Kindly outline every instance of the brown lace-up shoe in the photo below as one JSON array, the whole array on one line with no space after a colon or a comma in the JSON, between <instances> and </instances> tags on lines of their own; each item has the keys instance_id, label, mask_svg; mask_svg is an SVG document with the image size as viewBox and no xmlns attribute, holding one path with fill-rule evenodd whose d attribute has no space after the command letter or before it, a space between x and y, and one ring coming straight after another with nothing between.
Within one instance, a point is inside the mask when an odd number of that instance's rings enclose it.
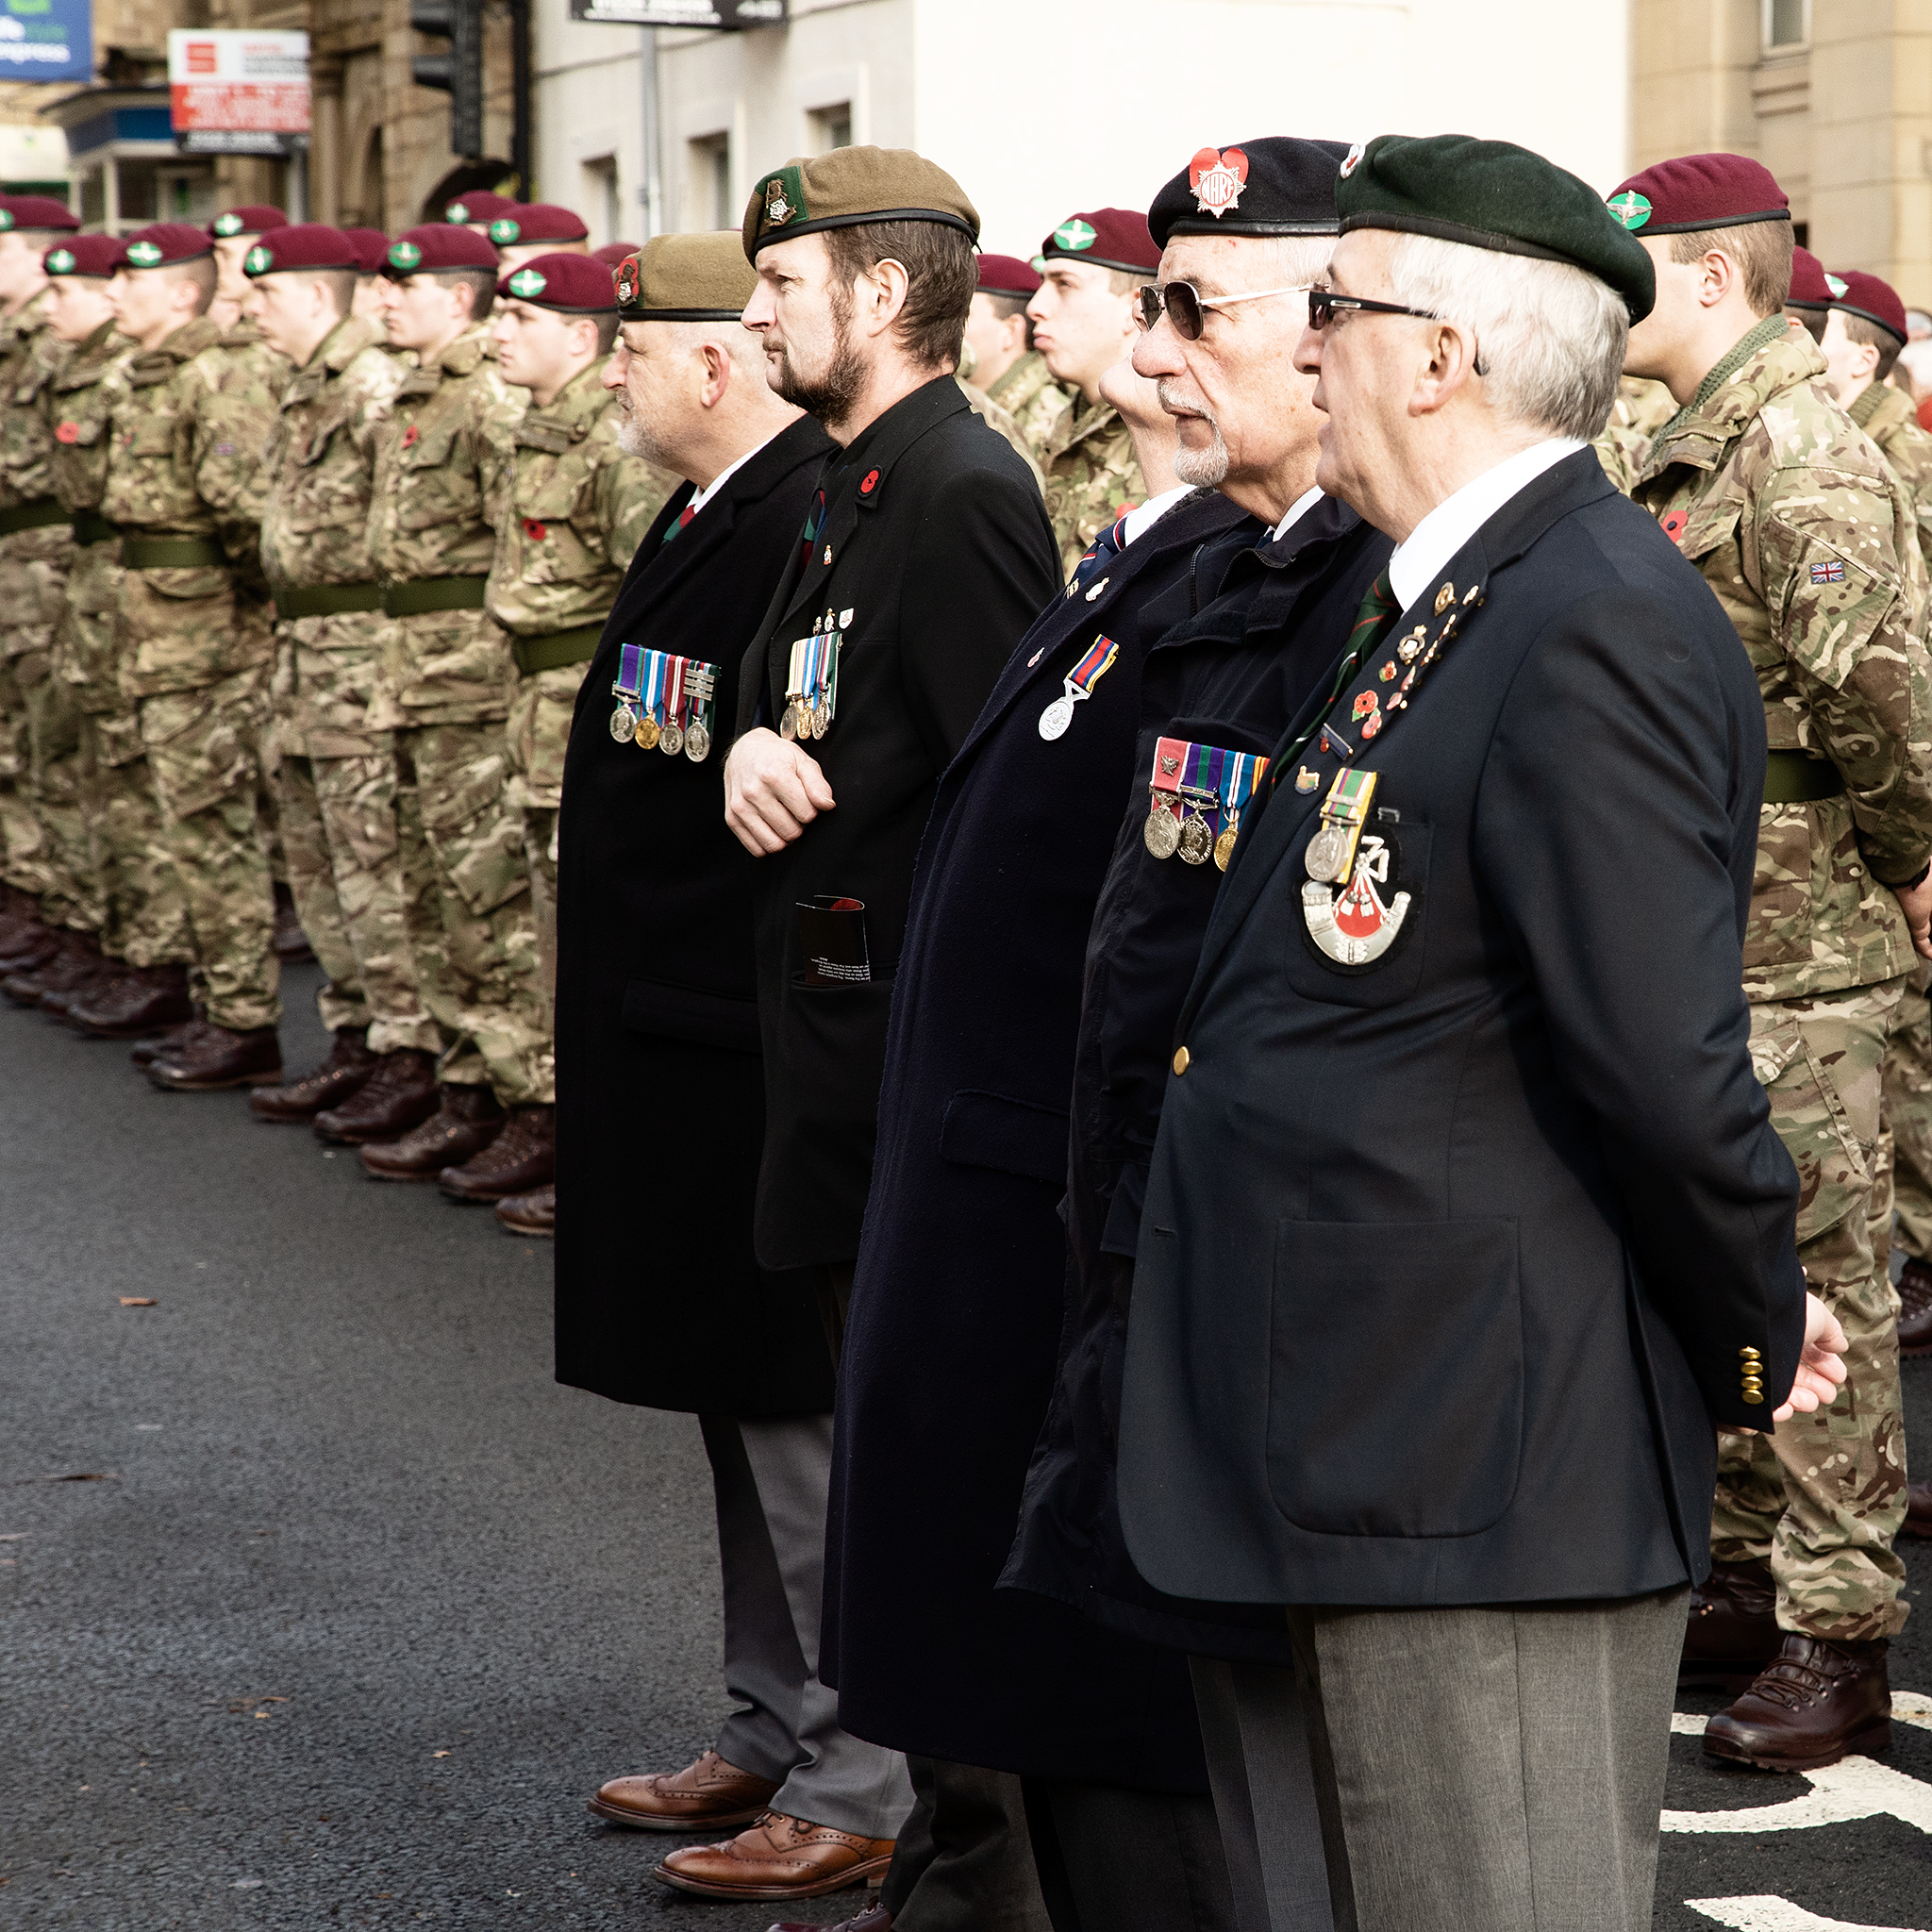
<instances>
[{"instance_id":1,"label":"brown lace-up shoe","mask_svg":"<svg viewBox=\"0 0 1932 1932\"><path fill-rule=\"evenodd\" d=\"M1932 1265L1913 1257L1906 1261L1898 1285L1902 1305L1897 1325L1898 1345L1901 1356L1922 1356L1932 1353Z\"/></svg>"},{"instance_id":2,"label":"brown lace-up shoe","mask_svg":"<svg viewBox=\"0 0 1932 1932\"><path fill-rule=\"evenodd\" d=\"M1775 1622L1775 1587L1767 1558L1738 1564L1714 1564L1709 1578L1692 1593L1678 1676L1680 1686L1709 1684L1741 1689L1778 1656L1786 1636Z\"/></svg>"},{"instance_id":3,"label":"brown lace-up shoe","mask_svg":"<svg viewBox=\"0 0 1932 1932\"><path fill-rule=\"evenodd\" d=\"M754 1822L763 1815L778 1785L730 1764L714 1751L707 1751L694 1763L674 1773L623 1776L602 1785L587 1807L595 1816L630 1827L681 1833L732 1829Z\"/></svg>"},{"instance_id":4,"label":"brown lace-up shoe","mask_svg":"<svg viewBox=\"0 0 1932 1932\"><path fill-rule=\"evenodd\" d=\"M1809 1771L1834 1763L1848 1754L1885 1751L1890 1744L1887 1640L1840 1642L1787 1632L1782 1651L1733 1705L1708 1721L1704 1736L1705 1754L1779 1772Z\"/></svg>"},{"instance_id":5,"label":"brown lace-up shoe","mask_svg":"<svg viewBox=\"0 0 1932 1932\"><path fill-rule=\"evenodd\" d=\"M461 1163L489 1145L504 1128L502 1110L488 1087L444 1085L440 1089L441 1104L437 1112L396 1141L363 1144L358 1158L372 1177L394 1181L432 1181L444 1168Z\"/></svg>"},{"instance_id":6,"label":"brown lace-up shoe","mask_svg":"<svg viewBox=\"0 0 1932 1932\"><path fill-rule=\"evenodd\" d=\"M891 1932L893 1916L881 1906L869 1907L856 1915L842 1920L829 1926L820 1927L805 1922L777 1922L767 1928L767 1932Z\"/></svg>"},{"instance_id":7,"label":"brown lace-up shoe","mask_svg":"<svg viewBox=\"0 0 1932 1932\"><path fill-rule=\"evenodd\" d=\"M769 1811L754 1826L723 1843L684 1847L669 1855L653 1874L665 1884L706 1897L762 1900L791 1900L817 1896L861 1885L890 1866L895 1841L864 1838Z\"/></svg>"},{"instance_id":8,"label":"brown lace-up shoe","mask_svg":"<svg viewBox=\"0 0 1932 1932\"><path fill-rule=\"evenodd\" d=\"M550 1182L555 1176L555 1109L551 1105L515 1108L503 1133L465 1163L449 1167L438 1176L444 1195L462 1203L494 1203Z\"/></svg>"},{"instance_id":9,"label":"brown lace-up shoe","mask_svg":"<svg viewBox=\"0 0 1932 1932\"><path fill-rule=\"evenodd\" d=\"M506 1230L516 1234L542 1238L555 1237L556 1191L554 1182L528 1192L510 1196L497 1203L494 1209L495 1219Z\"/></svg>"},{"instance_id":10,"label":"brown lace-up shoe","mask_svg":"<svg viewBox=\"0 0 1932 1932\"><path fill-rule=\"evenodd\" d=\"M380 1056L368 1081L353 1095L316 1114L313 1124L319 1139L340 1144L355 1145L397 1140L438 1112L441 1095L435 1077L435 1057L425 1051L406 1049Z\"/></svg>"},{"instance_id":11,"label":"brown lace-up shoe","mask_svg":"<svg viewBox=\"0 0 1932 1932\"><path fill-rule=\"evenodd\" d=\"M131 969L96 993L73 1000L68 1010L69 1023L96 1037L132 1039L162 1032L193 1019L184 965Z\"/></svg>"},{"instance_id":12,"label":"brown lace-up shoe","mask_svg":"<svg viewBox=\"0 0 1932 1932\"><path fill-rule=\"evenodd\" d=\"M149 1080L160 1090L179 1091L211 1091L244 1086L273 1085L281 1079L282 1071L277 1030L273 1026L239 1031L225 1028L204 1020L192 1023L176 1043L156 1057L145 1069Z\"/></svg>"},{"instance_id":13,"label":"brown lace-up shoe","mask_svg":"<svg viewBox=\"0 0 1932 1932\"><path fill-rule=\"evenodd\" d=\"M328 1057L308 1072L284 1086L260 1090L250 1096L250 1110L263 1121L298 1124L311 1121L316 1114L358 1091L372 1076L378 1059L367 1050L365 1028L338 1029Z\"/></svg>"},{"instance_id":14,"label":"brown lace-up shoe","mask_svg":"<svg viewBox=\"0 0 1932 1932\"><path fill-rule=\"evenodd\" d=\"M1932 1479L1907 1482L1907 1509L1901 1533L1918 1538L1932 1539Z\"/></svg>"}]
</instances>

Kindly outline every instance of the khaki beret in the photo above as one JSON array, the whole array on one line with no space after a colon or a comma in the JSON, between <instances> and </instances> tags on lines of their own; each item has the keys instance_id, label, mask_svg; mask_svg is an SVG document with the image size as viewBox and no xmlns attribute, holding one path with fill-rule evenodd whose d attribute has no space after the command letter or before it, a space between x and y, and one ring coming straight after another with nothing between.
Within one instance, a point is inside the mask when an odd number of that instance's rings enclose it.
<instances>
[{"instance_id":1,"label":"khaki beret","mask_svg":"<svg viewBox=\"0 0 1932 1932\"><path fill-rule=\"evenodd\" d=\"M625 322L679 322L737 320L756 291L757 278L729 231L662 235L656 238L619 263L614 272L619 318Z\"/></svg>"},{"instance_id":2,"label":"khaki beret","mask_svg":"<svg viewBox=\"0 0 1932 1932\"><path fill-rule=\"evenodd\" d=\"M761 177L751 194L742 225L743 252L749 260L769 243L834 227L890 221L924 221L958 227L976 243L980 228L976 211L952 175L912 150L847 145L815 158L795 159Z\"/></svg>"}]
</instances>

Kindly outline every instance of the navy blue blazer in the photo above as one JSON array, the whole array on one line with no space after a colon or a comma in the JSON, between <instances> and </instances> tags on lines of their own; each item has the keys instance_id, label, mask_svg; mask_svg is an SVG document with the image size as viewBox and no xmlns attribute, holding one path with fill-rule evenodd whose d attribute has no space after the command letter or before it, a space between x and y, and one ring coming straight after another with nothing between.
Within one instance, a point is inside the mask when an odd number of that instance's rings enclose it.
<instances>
[{"instance_id":1,"label":"navy blue blazer","mask_svg":"<svg viewBox=\"0 0 1932 1932\"><path fill-rule=\"evenodd\" d=\"M1792 1380L1804 1325L1793 1223L1798 1184L1751 1067L1740 964L1766 758L1762 708L1749 659L1713 596L1650 519L1616 493L1586 449L1550 469L1490 519L1394 627L1441 654L1399 712L1375 654L1327 715L1347 740L1298 760L1235 856L1180 1019L1139 1243L1123 1401L1118 1497L1128 1548L1143 1578L1172 1596L1281 1604L1411 1605L1628 1597L1706 1574L1716 1424L1761 1426ZM1308 875L1305 856L1332 778L1351 755L1379 779L1346 899ZM1762 1353L1765 1403L1742 1403L1740 1350ZM1371 708L1390 721L1371 741L1357 721Z\"/></svg>"}]
</instances>

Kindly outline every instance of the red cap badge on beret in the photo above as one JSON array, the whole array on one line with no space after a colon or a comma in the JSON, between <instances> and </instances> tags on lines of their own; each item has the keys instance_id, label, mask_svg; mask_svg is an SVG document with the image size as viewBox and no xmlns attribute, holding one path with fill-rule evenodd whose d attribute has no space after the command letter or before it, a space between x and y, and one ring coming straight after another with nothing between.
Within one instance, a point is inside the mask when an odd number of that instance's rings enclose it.
<instances>
[{"instance_id":1,"label":"red cap badge on beret","mask_svg":"<svg viewBox=\"0 0 1932 1932\"><path fill-rule=\"evenodd\" d=\"M1248 175L1248 158L1239 147L1222 151L1208 146L1196 153L1189 166L1189 184L1195 196L1198 211L1219 217L1228 209L1237 207Z\"/></svg>"}]
</instances>

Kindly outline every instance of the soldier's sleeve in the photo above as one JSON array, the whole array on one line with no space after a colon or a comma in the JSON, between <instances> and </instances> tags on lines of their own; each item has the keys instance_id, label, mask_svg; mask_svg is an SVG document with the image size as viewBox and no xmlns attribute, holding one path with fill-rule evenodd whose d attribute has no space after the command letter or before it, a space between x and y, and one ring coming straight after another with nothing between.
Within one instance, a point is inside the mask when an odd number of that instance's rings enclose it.
<instances>
[{"instance_id":1,"label":"soldier's sleeve","mask_svg":"<svg viewBox=\"0 0 1932 1932\"><path fill-rule=\"evenodd\" d=\"M609 437L610 446L600 464L593 488L593 508L608 562L620 571L627 570L634 553L678 481L665 471L639 458L625 456L616 448L614 433L602 425L596 434Z\"/></svg>"},{"instance_id":2,"label":"soldier's sleeve","mask_svg":"<svg viewBox=\"0 0 1932 1932\"><path fill-rule=\"evenodd\" d=\"M225 376L203 370L203 381L189 425L189 457L197 493L212 513L219 538L232 563L246 574L258 567L259 528L268 495L269 475L264 454L272 441L276 411L266 386L238 371Z\"/></svg>"}]
</instances>

